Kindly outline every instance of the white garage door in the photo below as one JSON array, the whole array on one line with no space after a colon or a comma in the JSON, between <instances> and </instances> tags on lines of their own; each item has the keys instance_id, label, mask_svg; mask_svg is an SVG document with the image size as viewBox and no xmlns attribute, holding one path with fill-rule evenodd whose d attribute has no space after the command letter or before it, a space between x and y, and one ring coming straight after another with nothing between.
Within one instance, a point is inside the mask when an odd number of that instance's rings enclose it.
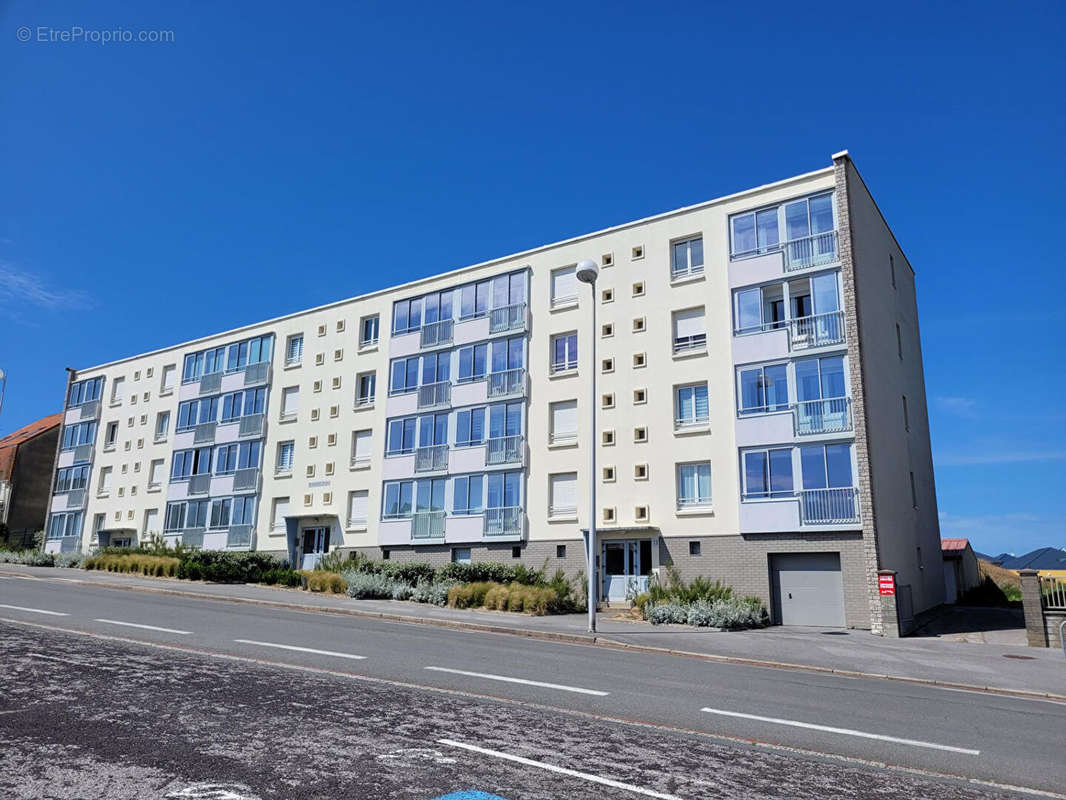
<instances>
[{"instance_id":1,"label":"white garage door","mask_svg":"<svg viewBox=\"0 0 1066 800\"><path fill-rule=\"evenodd\" d=\"M779 624L830 627L843 627L845 623L842 579L839 553L797 553L771 555L772 580L774 593L775 619Z\"/></svg>"}]
</instances>

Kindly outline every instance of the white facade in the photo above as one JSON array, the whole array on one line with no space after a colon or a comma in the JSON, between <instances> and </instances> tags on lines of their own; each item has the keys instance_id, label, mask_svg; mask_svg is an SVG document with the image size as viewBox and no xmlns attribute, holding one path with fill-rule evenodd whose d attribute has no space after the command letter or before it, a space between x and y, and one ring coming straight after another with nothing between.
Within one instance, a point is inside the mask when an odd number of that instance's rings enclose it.
<instances>
[{"instance_id":1,"label":"white facade","mask_svg":"<svg viewBox=\"0 0 1066 800\"><path fill-rule=\"evenodd\" d=\"M768 552L820 549L842 553L848 625L877 628L865 596L870 566L861 555L864 532L860 477L869 460L856 445L852 383L856 353L845 318L849 309L839 243L859 238L838 236L840 161L832 167L731 196L374 293L72 374L76 404L68 406L60 468L87 467L58 477L47 541L48 549L85 549L156 532L207 548L259 549L310 565L318 552L339 547L387 557L432 560L468 557L584 569L580 531L588 522L588 452L592 440L599 447L596 520L603 539L604 592L614 599L669 561L771 598ZM602 265L594 296L573 278L573 265L587 257ZM909 400L927 449L924 389ZM598 431L587 430L594 372ZM893 269L914 286L909 266L898 252ZM931 487L931 466L916 469ZM590 358L590 337L596 336L596 364Z\"/></svg>"}]
</instances>

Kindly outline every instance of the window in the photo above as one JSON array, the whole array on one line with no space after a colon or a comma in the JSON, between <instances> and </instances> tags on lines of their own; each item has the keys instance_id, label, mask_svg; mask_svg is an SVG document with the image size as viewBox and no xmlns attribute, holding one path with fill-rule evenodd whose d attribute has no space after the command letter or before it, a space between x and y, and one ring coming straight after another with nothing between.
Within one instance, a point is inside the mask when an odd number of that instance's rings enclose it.
<instances>
[{"instance_id":1,"label":"window","mask_svg":"<svg viewBox=\"0 0 1066 800\"><path fill-rule=\"evenodd\" d=\"M273 530L280 530L286 528L285 519L289 512L290 502L290 497L280 497L273 500L273 507L271 519L271 526Z\"/></svg>"},{"instance_id":2,"label":"window","mask_svg":"<svg viewBox=\"0 0 1066 800\"><path fill-rule=\"evenodd\" d=\"M689 556L697 556L701 555L701 542L697 540L691 540L688 544Z\"/></svg>"},{"instance_id":3,"label":"window","mask_svg":"<svg viewBox=\"0 0 1066 800\"><path fill-rule=\"evenodd\" d=\"M681 428L699 425L706 425L709 420L708 388L706 383L676 387L675 428Z\"/></svg>"},{"instance_id":4,"label":"window","mask_svg":"<svg viewBox=\"0 0 1066 800\"><path fill-rule=\"evenodd\" d=\"M894 256L889 253L890 275L892 288L896 288L896 276L894 262Z\"/></svg>"},{"instance_id":5,"label":"window","mask_svg":"<svg viewBox=\"0 0 1066 800\"><path fill-rule=\"evenodd\" d=\"M740 406L739 411L740 415L759 414L789 409L789 396L787 372L787 365L782 364L762 365L739 370L738 377L739 386L738 395Z\"/></svg>"},{"instance_id":6,"label":"window","mask_svg":"<svg viewBox=\"0 0 1066 800\"><path fill-rule=\"evenodd\" d=\"M324 473L326 476L330 476L334 475L335 471L335 466L334 462L326 462L325 467Z\"/></svg>"},{"instance_id":7,"label":"window","mask_svg":"<svg viewBox=\"0 0 1066 800\"><path fill-rule=\"evenodd\" d=\"M112 385L112 389L110 401L112 405L120 404L124 398L125 386L125 377L118 377L113 380Z\"/></svg>"},{"instance_id":8,"label":"window","mask_svg":"<svg viewBox=\"0 0 1066 800\"><path fill-rule=\"evenodd\" d=\"M60 493L84 489L88 487L90 468L88 464L58 469L56 475L54 493Z\"/></svg>"},{"instance_id":9,"label":"window","mask_svg":"<svg viewBox=\"0 0 1066 800\"><path fill-rule=\"evenodd\" d=\"M341 387L342 380L340 376L336 376L331 379L331 388L334 390L340 389Z\"/></svg>"},{"instance_id":10,"label":"window","mask_svg":"<svg viewBox=\"0 0 1066 800\"><path fill-rule=\"evenodd\" d=\"M243 369L247 366L270 361L272 356L273 336L269 334L225 346L190 354L185 357L183 373L183 383L199 380L202 376L219 372L235 372Z\"/></svg>"},{"instance_id":11,"label":"window","mask_svg":"<svg viewBox=\"0 0 1066 800\"><path fill-rule=\"evenodd\" d=\"M915 476L912 470L909 474L910 480L910 484L912 500L912 507L916 509L918 508L918 503Z\"/></svg>"},{"instance_id":12,"label":"window","mask_svg":"<svg viewBox=\"0 0 1066 800\"><path fill-rule=\"evenodd\" d=\"M319 324L317 328L317 335L320 337L326 336L327 328L325 324Z\"/></svg>"},{"instance_id":13,"label":"window","mask_svg":"<svg viewBox=\"0 0 1066 800\"><path fill-rule=\"evenodd\" d=\"M771 449L747 451L743 453L743 499L793 497L793 479L792 452L790 448Z\"/></svg>"},{"instance_id":14,"label":"window","mask_svg":"<svg viewBox=\"0 0 1066 800\"><path fill-rule=\"evenodd\" d=\"M778 206L736 215L730 218L731 258L763 254L781 249L783 244L789 261L795 264L798 255L801 267L811 263L821 263L835 255L835 237L828 236L835 228L831 192L785 203ZM826 256L821 260L813 260L811 256ZM781 230L786 234L782 243Z\"/></svg>"},{"instance_id":15,"label":"window","mask_svg":"<svg viewBox=\"0 0 1066 800\"><path fill-rule=\"evenodd\" d=\"M377 344L379 340L379 325L380 321L378 315L367 316L362 318L360 326L360 336L359 345L361 348L370 347Z\"/></svg>"},{"instance_id":16,"label":"window","mask_svg":"<svg viewBox=\"0 0 1066 800\"><path fill-rule=\"evenodd\" d=\"M634 506L634 519L638 522L648 522L650 513L648 506L644 505Z\"/></svg>"},{"instance_id":17,"label":"window","mask_svg":"<svg viewBox=\"0 0 1066 800\"><path fill-rule=\"evenodd\" d=\"M903 349L901 327L897 322L895 326L897 344L897 348L898 356L899 360L903 361Z\"/></svg>"},{"instance_id":18,"label":"window","mask_svg":"<svg viewBox=\"0 0 1066 800\"><path fill-rule=\"evenodd\" d=\"M566 546L565 544L556 545L556 558L565 559L567 554Z\"/></svg>"},{"instance_id":19,"label":"window","mask_svg":"<svg viewBox=\"0 0 1066 800\"><path fill-rule=\"evenodd\" d=\"M644 256L644 249L642 245L638 245L631 248L631 260L641 260Z\"/></svg>"},{"instance_id":20,"label":"window","mask_svg":"<svg viewBox=\"0 0 1066 800\"><path fill-rule=\"evenodd\" d=\"M552 403L549 408L550 414L550 443L554 444L577 442L577 400L568 400Z\"/></svg>"},{"instance_id":21,"label":"window","mask_svg":"<svg viewBox=\"0 0 1066 800\"><path fill-rule=\"evenodd\" d=\"M358 490L349 493L348 500L348 509L347 524L349 528L366 526L368 522L368 490Z\"/></svg>"},{"instance_id":22,"label":"window","mask_svg":"<svg viewBox=\"0 0 1066 800\"><path fill-rule=\"evenodd\" d=\"M73 449L81 445L90 444L94 441L97 425L96 421L88 421L70 425L64 426L61 449L66 450Z\"/></svg>"},{"instance_id":23,"label":"window","mask_svg":"<svg viewBox=\"0 0 1066 800\"><path fill-rule=\"evenodd\" d=\"M576 515L577 509L577 472L569 472L550 476L550 497L549 516L555 517Z\"/></svg>"},{"instance_id":24,"label":"window","mask_svg":"<svg viewBox=\"0 0 1066 800\"><path fill-rule=\"evenodd\" d=\"M313 478L315 476L316 468L314 464L308 464L305 469L305 476L309 478Z\"/></svg>"},{"instance_id":25,"label":"window","mask_svg":"<svg viewBox=\"0 0 1066 800\"><path fill-rule=\"evenodd\" d=\"M455 563L471 564L471 548L452 548L451 553L451 561Z\"/></svg>"},{"instance_id":26,"label":"window","mask_svg":"<svg viewBox=\"0 0 1066 800\"><path fill-rule=\"evenodd\" d=\"M159 519L159 509L148 509L145 511L142 529L142 535L148 535L155 534L160 532Z\"/></svg>"},{"instance_id":27,"label":"window","mask_svg":"<svg viewBox=\"0 0 1066 800\"><path fill-rule=\"evenodd\" d=\"M244 416L260 414L264 413L266 401L266 387L255 389L249 389L228 394L223 396L222 403L221 422L225 423L235 421Z\"/></svg>"},{"instance_id":28,"label":"window","mask_svg":"<svg viewBox=\"0 0 1066 800\"><path fill-rule=\"evenodd\" d=\"M853 487L851 460L851 446L847 444L831 444L799 447L803 490L811 490L845 488Z\"/></svg>"},{"instance_id":29,"label":"window","mask_svg":"<svg viewBox=\"0 0 1066 800\"><path fill-rule=\"evenodd\" d=\"M312 385L312 390L315 394L321 392L322 388L322 380L315 380Z\"/></svg>"},{"instance_id":30,"label":"window","mask_svg":"<svg viewBox=\"0 0 1066 800\"><path fill-rule=\"evenodd\" d=\"M339 405L331 405L329 408L329 414L330 418L335 418L339 417Z\"/></svg>"},{"instance_id":31,"label":"window","mask_svg":"<svg viewBox=\"0 0 1066 800\"><path fill-rule=\"evenodd\" d=\"M470 475L455 477L453 487L453 513L458 514L472 515L484 512L484 489L485 475Z\"/></svg>"},{"instance_id":32,"label":"window","mask_svg":"<svg viewBox=\"0 0 1066 800\"><path fill-rule=\"evenodd\" d=\"M78 511L55 513L50 516L46 539L53 540L70 537L81 537L84 512Z\"/></svg>"},{"instance_id":33,"label":"window","mask_svg":"<svg viewBox=\"0 0 1066 800\"><path fill-rule=\"evenodd\" d=\"M457 447L465 447L485 443L485 407L460 410L456 414L456 436L455 443Z\"/></svg>"},{"instance_id":34,"label":"window","mask_svg":"<svg viewBox=\"0 0 1066 800\"><path fill-rule=\"evenodd\" d=\"M104 446L107 449L114 448L117 442L119 425L118 421L113 421L108 423L105 431Z\"/></svg>"},{"instance_id":35,"label":"window","mask_svg":"<svg viewBox=\"0 0 1066 800\"><path fill-rule=\"evenodd\" d=\"M278 443L277 457L275 469L277 473L282 474L291 473L293 468L294 454L294 441L287 441Z\"/></svg>"},{"instance_id":36,"label":"window","mask_svg":"<svg viewBox=\"0 0 1066 800\"><path fill-rule=\"evenodd\" d=\"M200 424L215 422L218 417L218 396L186 401L179 403L176 431L180 432L190 430Z\"/></svg>"},{"instance_id":37,"label":"window","mask_svg":"<svg viewBox=\"0 0 1066 800\"><path fill-rule=\"evenodd\" d=\"M312 408L310 412L310 421L318 421L320 414L320 412L318 408Z\"/></svg>"},{"instance_id":38,"label":"window","mask_svg":"<svg viewBox=\"0 0 1066 800\"><path fill-rule=\"evenodd\" d=\"M156 442L165 440L169 432L170 411L162 411L157 413L154 437Z\"/></svg>"},{"instance_id":39,"label":"window","mask_svg":"<svg viewBox=\"0 0 1066 800\"><path fill-rule=\"evenodd\" d=\"M160 487L162 482L164 465L164 459L156 459L151 462L149 472L148 485L149 489Z\"/></svg>"},{"instance_id":40,"label":"window","mask_svg":"<svg viewBox=\"0 0 1066 800\"><path fill-rule=\"evenodd\" d=\"M711 467L709 461L677 465L677 505L679 509L695 507L703 507L711 504Z\"/></svg>"},{"instance_id":41,"label":"window","mask_svg":"<svg viewBox=\"0 0 1066 800\"><path fill-rule=\"evenodd\" d=\"M522 549L520 545L516 545L511 547L511 554L513 559L517 559L521 557L521 549Z\"/></svg>"},{"instance_id":42,"label":"window","mask_svg":"<svg viewBox=\"0 0 1066 800\"><path fill-rule=\"evenodd\" d=\"M302 363L304 339L303 334L296 334L288 337L286 345L286 356L285 360L286 366L294 366Z\"/></svg>"},{"instance_id":43,"label":"window","mask_svg":"<svg viewBox=\"0 0 1066 800\"><path fill-rule=\"evenodd\" d=\"M361 373L357 378L356 407L368 407L373 405L375 401L376 383L376 372Z\"/></svg>"},{"instance_id":44,"label":"window","mask_svg":"<svg viewBox=\"0 0 1066 800\"><path fill-rule=\"evenodd\" d=\"M71 384L68 397L68 407L73 407L99 400L102 392L104 381L103 376L76 382Z\"/></svg>"},{"instance_id":45,"label":"window","mask_svg":"<svg viewBox=\"0 0 1066 800\"><path fill-rule=\"evenodd\" d=\"M212 447L208 446L193 449L176 451L172 456L171 469L171 481L185 480L194 475L205 475L211 473L212 453Z\"/></svg>"},{"instance_id":46,"label":"window","mask_svg":"<svg viewBox=\"0 0 1066 800\"><path fill-rule=\"evenodd\" d=\"M101 495L105 495L109 493L112 487L113 468L109 466L100 468L99 479L99 483L97 489L97 493Z\"/></svg>"},{"instance_id":47,"label":"window","mask_svg":"<svg viewBox=\"0 0 1066 800\"><path fill-rule=\"evenodd\" d=\"M446 478L414 480L385 482L383 501L383 519L397 519L410 517L413 512L443 512L445 508L445 498Z\"/></svg>"},{"instance_id":48,"label":"window","mask_svg":"<svg viewBox=\"0 0 1066 800\"><path fill-rule=\"evenodd\" d=\"M686 240L674 242L671 247L671 279L676 279L699 275L704 272L703 255L703 246L702 237L697 236Z\"/></svg>"},{"instance_id":49,"label":"window","mask_svg":"<svg viewBox=\"0 0 1066 800\"><path fill-rule=\"evenodd\" d=\"M465 347L459 349L458 378L458 383L470 382L484 378L487 372L488 356L488 345L484 343Z\"/></svg>"},{"instance_id":50,"label":"window","mask_svg":"<svg viewBox=\"0 0 1066 800\"><path fill-rule=\"evenodd\" d=\"M352 466L362 466L369 465L371 459L372 445L372 430L362 430L360 431L354 431L352 437L352 447L351 462Z\"/></svg>"},{"instance_id":51,"label":"window","mask_svg":"<svg viewBox=\"0 0 1066 800\"><path fill-rule=\"evenodd\" d=\"M324 364L325 354L321 352L315 354L315 366L321 366Z\"/></svg>"},{"instance_id":52,"label":"window","mask_svg":"<svg viewBox=\"0 0 1066 800\"><path fill-rule=\"evenodd\" d=\"M704 307L673 312L673 353L680 353L706 349L706 333Z\"/></svg>"},{"instance_id":53,"label":"window","mask_svg":"<svg viewBox=\"0 0 1066 800\"><path fill-rule=\"evenodd\" d=\"M240 469L258 469L260 465L262 442L257 440L255 441L227 444L216 447L215 454L215 475L231 474Z\"/></svg>"},{"instance_id":54,"label":"window","mask_svg":"<svg viewBox=\"0 0 1066 800\"><path fill-rule=\"evenodd\" d=\"M294 420L297 416L299 409L299 395L300 391L298 386L291 386L282 389L281 415L281 420Z\"/></svg>"},{"instance_id":55,"label":"window","mask_svg":"<svg viewBox=\"0 0 1066 800\"><path fill-rule=\"evenodd\" d=\"M902 395L902 406L904 425L906 431L910 432L909 410L908 405L908 401L906 395Z\"/></svg>"},{"instance_id":56,"label":"window","mask_svg":"<svg viewBox=\"0 0 1066 800\"><path fill-rule=\"evenodd\" d=\"M551 341L552 356L550 371L554 373L576 370L578 365L577 338L577 332L554 335Z\"/></svg>"},{"instance_id":57,"label":"window","mask_svg":"<svg viewBox=\"0 0 1066 800\"><path fill-rule=\"evenodd\" d=\"M576 303L578 298L577 291L576 265L572 265L551 271L551 306L556 307Z\"/></svg>"},{"instance_id":58,"label":"window","mask_svg":"<svg viewBox=\"0 0 1066 800\"><path fill-rule=\"evenodd\" d=\"M391 360L389 394L394 395L413 392L417 390L419 382L420 357L414 356L409 358L400 358Z\"/></svg>"},{"instance_id":59,"label":"window","mask_svg":"<svg viewBox=\"0 0 1066 800\"><path fill-rule=\"evenodd\" d=\"M176 378L176 365L173 364L169 365L165 365L162 370L160 394L168 394L173 391Z\"/></svg>"}]
</instances>

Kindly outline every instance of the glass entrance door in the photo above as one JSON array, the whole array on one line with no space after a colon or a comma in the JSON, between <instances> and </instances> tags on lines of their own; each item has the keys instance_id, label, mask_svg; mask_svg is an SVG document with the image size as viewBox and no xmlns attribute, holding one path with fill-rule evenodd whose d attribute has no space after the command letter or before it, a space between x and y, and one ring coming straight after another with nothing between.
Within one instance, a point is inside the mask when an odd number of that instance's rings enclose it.
<instances>
[{"instance_id":1,"label":"glass entrance door","mask_svg":"<svg viewBox=\"0 0 1066 800\"><path fill-rule=\"evenodd\" d=\"M326 526L303 529L303 546L301 568L307 570L314 569L324 554L329 550L329 530Z\"/></svg>"},{"instance_id":2,"label":"glass entrance door","mask_svg":"<svg viewBox=\"0 0 1066 800\"><path fill-rule=\"evenodd\" d=\"M651 569L651 539L643 540L609 541L603 543L601 555L603 567L603 596L610 602L622 602L646 590Z\"/></svg>"}]
</instances>

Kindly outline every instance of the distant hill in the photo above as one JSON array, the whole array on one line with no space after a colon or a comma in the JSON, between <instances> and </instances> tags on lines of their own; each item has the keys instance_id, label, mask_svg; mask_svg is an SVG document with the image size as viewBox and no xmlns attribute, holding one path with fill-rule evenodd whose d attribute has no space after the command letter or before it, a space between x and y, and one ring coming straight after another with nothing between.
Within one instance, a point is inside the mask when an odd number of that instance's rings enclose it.
<instances>
[{"instance_id":1,"label":"distant hill","mask_svg":"<svg viewBox=\"0 0 1066 800\"><path fill-rule=\"evenodd\" d=\"M1050 547L1043 547L1019 556L1008 553L1003 553L993 556L976 553L978 558L1012 570L1028 569L1047 570L1066 570L1066 549Z\"/></svg>"}]
</instances>

